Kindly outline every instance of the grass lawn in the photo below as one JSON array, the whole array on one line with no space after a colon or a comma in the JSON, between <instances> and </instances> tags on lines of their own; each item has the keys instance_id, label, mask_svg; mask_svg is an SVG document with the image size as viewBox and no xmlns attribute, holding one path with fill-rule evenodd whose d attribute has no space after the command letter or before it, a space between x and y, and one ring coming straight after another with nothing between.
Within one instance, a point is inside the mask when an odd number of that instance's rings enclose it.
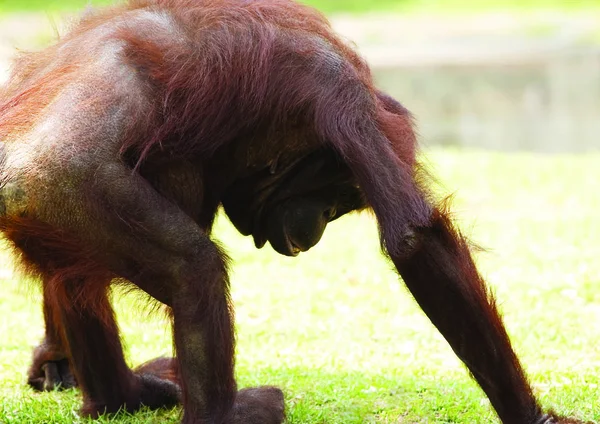
<instances>
[{"instance_id":1,"label":"grass lawn","mask_svg":"<svg viewBox=\"0 0 600 424\"><path fill-rule=\"evenodd\" d=\"M237 316L238 356L237 372L240 385L276 384L286 391L289 424L436 423L494 423L494 415L485 397L394 275L389 264L378 253L377 229L369 214L346 217L332 224L319 245L297 259L280 257L269 248L255 250L250 239L239 237L225 219L219 221L216 233L235 260L232 283ZM544 406L591 420L600 420L598 389L600 380L600 225L598 220L600 168L600 155L566 156L512 155L436 150L429 152L429 162L444 183L444 192L456 192L455 209L466 232L489 251L477 255L480 267L497 294L510 333ZM80 423L77 413L80 398L77 392L35 394L23 384L31 349L42 335L39 293L12 274L10 258L0 255L0 336L0 423ZM149 316L135 305L135 295L129 294L115 302L131 365L171 351L168 323L159 315ZM179 411L155 412L143 411L132 416L118 416L114 421L121 423L177 423Z\"/></svg>"},{"instance_id":2,"label":"grass lawn","mask_svg":"<svg viewBox=\"0 0 600 424\"><path fill-rule=\"evenodd\" d=\"M599 7L597 0L490 0L484 1L464 0L331 0L299 0L316 7L325 12L363 12L381 10L393 10L427 12L447 12L471 10L482 11L493 9L529 9L533 8L552 9L568 9L595 8ZM0 0L0 11L35 10L69 10L82 8L91 3L95 5L112 4L118 1L116 0Z\"/></svg>"}]
</instances>

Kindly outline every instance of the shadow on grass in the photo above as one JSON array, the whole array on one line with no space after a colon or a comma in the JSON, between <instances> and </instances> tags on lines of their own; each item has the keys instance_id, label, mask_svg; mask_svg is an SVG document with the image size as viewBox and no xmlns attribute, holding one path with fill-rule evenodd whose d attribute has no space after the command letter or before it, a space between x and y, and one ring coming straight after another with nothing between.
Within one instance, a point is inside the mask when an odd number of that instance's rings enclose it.
<instances>
[{"instance_id":1,"label":"shadow on grass","mask_svg":"<svg viewBox=\"0 0 600 424\"><path fill-rule=\"evenodd\" d=\"M272 384L281 387L285 391L287 410L287 424L313 424L318 423L345 424L401 422L412 423L420 422L435 423L439 422L490 423L494 416L477 387L464 379L458 382L452 379L438 379L406 373L386 375L343 371L331 373L303 368L284 368L278 369L267 368L242 373L239 377L240 387ZM81 400L81 394L76 390L45 393L36 393L24 386L19 390L12 390L4 395L0 413L0 423L33 423L111 422L132 424L154 422L178 424L180 417L180 409L152 411L143 409L134 414L123 413L94 420L82 420L77 413Z\"/></svg>"}]
</instances>

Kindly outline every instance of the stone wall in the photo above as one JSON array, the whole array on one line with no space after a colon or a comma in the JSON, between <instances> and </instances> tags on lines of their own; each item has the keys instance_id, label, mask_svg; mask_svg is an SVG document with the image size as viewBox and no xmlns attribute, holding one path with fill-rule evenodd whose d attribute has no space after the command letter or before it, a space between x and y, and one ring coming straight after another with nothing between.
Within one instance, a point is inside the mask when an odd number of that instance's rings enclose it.
<instances>
[{"instance_id":1,"label":"stone wall","mask_svg":"<svg viewBox=\"0 0 600 424\"><path fill-rule=\"evenodd\" d=\"M410 66L379 67L373 70L378 84L408 107L416 116L423 145L454 145L507 151L524 150L547 152L580 152L600 150L600 48L572 48L549 54L507 58L493 62L445 63Z\"/></svg>"}]
</instances>

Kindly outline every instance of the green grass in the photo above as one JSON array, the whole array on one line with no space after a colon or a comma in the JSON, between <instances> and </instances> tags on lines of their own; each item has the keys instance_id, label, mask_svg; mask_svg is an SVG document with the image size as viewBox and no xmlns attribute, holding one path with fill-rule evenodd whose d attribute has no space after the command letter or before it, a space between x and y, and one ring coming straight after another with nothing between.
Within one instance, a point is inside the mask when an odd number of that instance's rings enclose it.
<instances>
[{"instance_id":1,"label":"green grass","mask_svg":"<svg viewBox=\"0 0 600 424\"><path fill-rule=\"evenodd\" d=\"M494 415L487 401L440 335L435 331L378 252L376 226L369 214L346 217L332 224L320 244L297 259L280 257L267 247L257 252L249 239L239 236L223 218L219 221L216 233L235 261L232 278L233 297L236 305L238 341L237 372L240 385L276 384L285 389L289 424L436 423L494 423ZM428 160L444 185L443 192L455 192L454 208L462 226L472 238L490 250L477 256L482 271L496 292L510 334L544 406L591 420L600 420L600 411L597 407L600 364L597 347L600 343L600 240L598 181L600 177L600 155L574 156L511 155L434 150ZM0 256L0 312L0 423L63 423L82 422L77 414L80 398L76 392L38 394L29 390L23 382L32 347L42 335L39 294L13 275L8 256ZM135 305L135 294L117 300L117 310L130 362L135 365L158 355L171 353L168 323L160 316L148 316ZM120 423L177 422L178 410L157 413L146 411L113 420Z\"/></svg>"},{"instance_id":2,"label":"green grass","mask_svg":"<svg viewBox=\"0 0 600 424\"><path fill-rule=\"evenodd\" d=\"M338 12L365 12L381 10L389 10L427 12L443 12L466 11L470 10L481 11L500 9L530 9L534 8L549 9L564 9L575 10L583 8L599 8L597 0L491 0L485 1L463 0L329 0L305 0L306 3L316 7L325 12L331 13ZM0 0L0 11L71 10L82 8L89 4L98 5L113 4L117 0Z\"/></svg>"}]
</instances>

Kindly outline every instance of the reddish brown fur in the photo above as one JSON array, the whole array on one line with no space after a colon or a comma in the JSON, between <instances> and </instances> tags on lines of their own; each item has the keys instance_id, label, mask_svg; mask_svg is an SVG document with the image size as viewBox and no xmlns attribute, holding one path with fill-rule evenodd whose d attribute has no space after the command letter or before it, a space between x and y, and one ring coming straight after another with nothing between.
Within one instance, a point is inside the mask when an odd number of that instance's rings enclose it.
<instances>
[{"instance_id":1,"label":"reddish brown fur","mask_svg":"<svg viewBox=\"0 0 600 424\"><path fill-rule=\"evenodd\" d=\"M24 218L3 218L0 223L0 229L8 241L12 243L19 256L21 268L28 273L44 279L44 292L55 299L52 303L60 303L67 307L73 307L73 300L81 307L95 307L94 303L97 299L95 290L104 291L113 277L107 270L92 259L97 255L89 246L83 246L78 240L58 229L38 221ZM66 304L61 281L83 278L92 282L89 287L81 287L77 289L77 295Z\"/></svg>"},{"instance_id":2,"label":"reddish brown fur","mask_svg":"<svg viewBox=\"0 0 600 424\"><path fill-rule=\"evenodd\" d=\"M21 57L11 79L0 94L0 138L2 145L0 228L21 255L26 268L43 279L46 340L35 350L29 383L40 390L78 383L84 394L83 413L92 416L125 408L170 406L183 401L183 423L278 424L284 420L282 393L270 387L237 391L234 376L234 333L225 254L209 237L216 210L239 181L257 197L249 202L233 195L230 207L244 215L236 223L261 246L268 238L274 248L281 239L284 253L312 247L324 229L323 216L334 219L339 193L359 189L350 209L372 208L378 220L382 245L417 301L479 383L505 424L549 424L561 419L542 414L509 340L493 299L477 271L464 238L453 227L444 208L435 206L420 179L415 155L416 140L409 112L391 97L375 89L367 64L334 34L325 18L314 10L287 0L131 0L129 4L88 14L72 32L48 50ZM125 278L171 308L177 360L159 359L132 371L125 362L107 290L114 276ZM308 210L317 211L308 241L293 238L289 216L302 217ZM308 171L307 183L319 189L319 200L311 199L305 185L298 194L286 183ZM311 170L306 160L325 160L335 154L330 170ZM275 214L292 204L297 215ZM267 225L280 218L281 228Z\"/></svg>"}]
</instances>

